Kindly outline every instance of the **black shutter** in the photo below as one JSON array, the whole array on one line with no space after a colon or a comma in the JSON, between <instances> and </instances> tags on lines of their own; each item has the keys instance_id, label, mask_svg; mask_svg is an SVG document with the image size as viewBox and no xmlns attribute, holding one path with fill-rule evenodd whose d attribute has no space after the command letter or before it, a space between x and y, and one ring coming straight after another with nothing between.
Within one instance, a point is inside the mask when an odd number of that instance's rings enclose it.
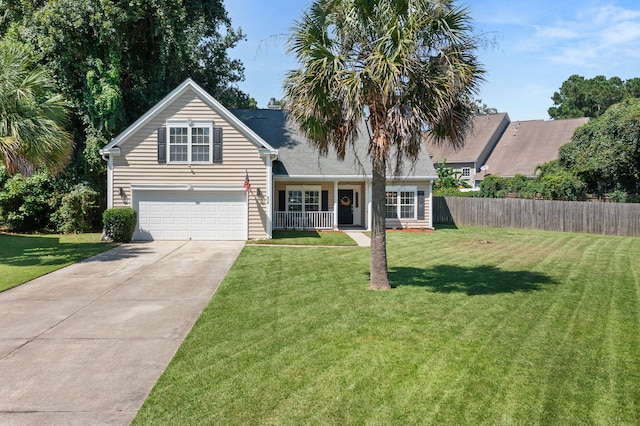
<instances>
[{"instance_id":1,"label":"black shutter","mask_svg":"<svg viewBox=\"0 0 640 426\"><path fill-rule=\"evenodd\" d=\"M328 197L329 191L325 190L323 190L321 194L321 211L329 211L328 204Z\"/></svg>"},{"instance_id":2,"label":"black shutter","mask_svg":"<svg viewBox=\"0 0 640 426\"><path fill-rule=\"evenodd\" d=\"M222 163L222 128L213 128L213 163Z\"/></svg>"},{"instance_id":3,"label":"black shutter","mask_svg":"<svg viewBox=\"0 0 640 426\"><path fill-rule=\"evenodd\" d=\"M280 190L279 192L278 190L278 211L286 211L286 195L284 190Z\"/></svg>"},{"instance_id":4,"label":"black shutter","mask_svg":"<svg viewBox=\"0 0 640 426\"><path fill-rule=\"evenodd\" d=\"M167 153L166 145L167 141L166 140L166 127L159 127L157 130L157 159L158 163L166 163L166 151Z\"/></svg>"},{"instance_id":5,"label":"black shutter","mask_svg":"<svg viewBox=\"0 0 640 426\"><path fill-rule=\"evenodd\" d=\"M418 199L417 200L417 219L420 220L424 220L425 218L425 192L423 191L418 191L417 194Z\"/></svg>"}]
</instances>

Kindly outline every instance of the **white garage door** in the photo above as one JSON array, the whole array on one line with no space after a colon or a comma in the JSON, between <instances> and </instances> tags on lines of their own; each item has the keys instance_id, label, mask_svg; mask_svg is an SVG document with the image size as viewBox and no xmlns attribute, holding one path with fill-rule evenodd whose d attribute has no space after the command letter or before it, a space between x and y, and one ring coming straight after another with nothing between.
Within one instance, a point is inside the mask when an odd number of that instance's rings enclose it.
<instances>
[{"instance_id":1,"label":"white garage door","mask_svg":"<svg viewBox=\"0 0 640 426\"><path fill-rule=\"evenodd\" d=\"M134 235L134 240L247 240L247 204L245 192L175 191L155 191L135 190L134 195L134 207L138 213L138 226Z\"/></svg>"}]
</instances>

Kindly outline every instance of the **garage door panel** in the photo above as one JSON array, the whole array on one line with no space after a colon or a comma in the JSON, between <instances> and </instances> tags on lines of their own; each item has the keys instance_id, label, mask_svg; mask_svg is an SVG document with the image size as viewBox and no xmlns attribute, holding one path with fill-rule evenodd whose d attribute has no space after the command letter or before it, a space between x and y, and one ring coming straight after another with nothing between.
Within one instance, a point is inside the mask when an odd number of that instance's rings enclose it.
<instances>
[{"instance_id":1,"label":"garage door panel","mask_svg":"<svg viewBox=\"0 0 640 426\"><path fill-rule=\"evenodd\" d=\"M187 240L191 239L212 240L245 240L247 236L247 207L246 192L182 191L145 191L139 190L134 192L134 207L138 212L138 227L134 235L135 240Z\"/></svg>"}]
</instances>

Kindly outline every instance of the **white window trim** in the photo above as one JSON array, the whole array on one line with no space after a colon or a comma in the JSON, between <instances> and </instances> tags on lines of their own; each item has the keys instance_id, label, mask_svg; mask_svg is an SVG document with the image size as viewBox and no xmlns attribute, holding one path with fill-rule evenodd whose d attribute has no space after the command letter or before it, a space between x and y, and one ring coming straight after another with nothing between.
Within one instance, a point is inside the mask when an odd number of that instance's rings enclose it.
<instances>
[{"instance_id":1,"label":"white window trim","mask_svg":"<svg viewBox=\"0 0 640 426\"><path fill-rule=\"evenodd\" d=\"M385 192L397 192L398 196L397 213L396 218L386 218L389 220L417 220L418 200L418 195L417 186L388 186L385 188ZM414 194L413 197L414 202L413 205L413 216L409 218L401 218L401 209L402 205L400 192L411 192Z\"/></svg>"},{"instance_id":2,"label":"white window trim","mask_svg":"<svg viewBox=\"0 0 640 426\"><path fill-rule=\"evenodd\" d=\"M167 127L166 154L167 164L213 164L213 121L209 120L167 120ZM192 161L192 128L209 128L209 160L205 161ZM187 128L187 161L171 161L171 145L170 140L171 128Z\"/></svg>"},{"instance_id":3,"label":"white window trim","mask_svg":"<svg viewBox=\"0 0 640 426\"><path fill-rule=\"evenodd\" d=\"M289 212L289 191L302 191L302 208L301 213L306 213L306 204L304 200L305 191L318 191L318 210L316 211L321 211L322 207L322 191L320 185L287 185L285 190L286 202L286 211Z\"/></svg>"},{"instance_id":4,"label":"white window trim","mask_svg":"<svg viewBox=\"0 0 640 426\"><path fill-rule=\"evenodd\" d=\"M463 167L461 170L461 176L464 177L471 177L471 168L469 167ZM465 173L466 171L466 175Z\"/></svg>"}]
</instances>

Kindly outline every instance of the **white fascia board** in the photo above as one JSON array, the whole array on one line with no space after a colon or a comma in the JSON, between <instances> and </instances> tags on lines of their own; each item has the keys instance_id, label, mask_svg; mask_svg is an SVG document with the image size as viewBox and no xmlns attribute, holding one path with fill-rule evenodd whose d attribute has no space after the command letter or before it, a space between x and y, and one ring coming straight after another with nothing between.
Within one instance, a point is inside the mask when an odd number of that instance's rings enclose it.
<instances>
[{"instance_id":1,"label":"white fascia board","mask_svg":"<svg viewBox=\"0 0 640 426\"><path fill-rule=\"evenodd\" d=\"M290 175L286 176L278 175L274 175L275 181L325 181L329 182L332 181L345 181L360 182L372 179L368 176L340 175Z\"/></svg>"},{"instance_id":2,"label":"white fascia board","mask_svg":"<svg viewBox=\"0 0 640 426\"><path fill-rule=\"evenodd\" d=\"M233 126L247 137L256 147L266 149L274 153L278 152L263 140L243 123L190 78L188 78L181 84L142 116L105 146L102 150L106 151L110 149L114 146L126 141L129 137L150 121L161 112L176 99L182 95L188 90L193 90L205 103Z\"/></svg>"},{"instance_id":3,"label":"white fascia board","mask_svg":"<svg viewBox=\"0 0 640 426\"><path fill-rule=\"evenodd\" d=\"M337 180L343 182L349 181L354 182L359 182L372 180L370 176L338 175L288 175L290 176L275 175L274 177L276 181L333 181ZM404 176L400 177L386 176L387 181L415 181L436 180L438 176Z\"/></svg>"},{"instance_id":4,"label":"white fascia board","mask_svg":"<svg viewBox=\"0 0 640 426\"><path fill-rule=\"evenodd\" d=\"M415 176L405 177L407 176L398 177L388 176L386 177L387 181L419 181L432 180L436 180L439 178L438 177L434 175L435 176Z\"/></svg>"},{"instance_id":5,"label":"white fascia board","mask_svg":"<svg viewBox=\"0 0 640 426\"><path fill-rule=\"evenodd\" d=\"M196 185L191 185L187 184L183 185L139 185L135 184L130 186L133 191L206 191L213 192L211 191L222 192L245 192L244 186L218 186Z\"/></svg>"}]
</instances>

